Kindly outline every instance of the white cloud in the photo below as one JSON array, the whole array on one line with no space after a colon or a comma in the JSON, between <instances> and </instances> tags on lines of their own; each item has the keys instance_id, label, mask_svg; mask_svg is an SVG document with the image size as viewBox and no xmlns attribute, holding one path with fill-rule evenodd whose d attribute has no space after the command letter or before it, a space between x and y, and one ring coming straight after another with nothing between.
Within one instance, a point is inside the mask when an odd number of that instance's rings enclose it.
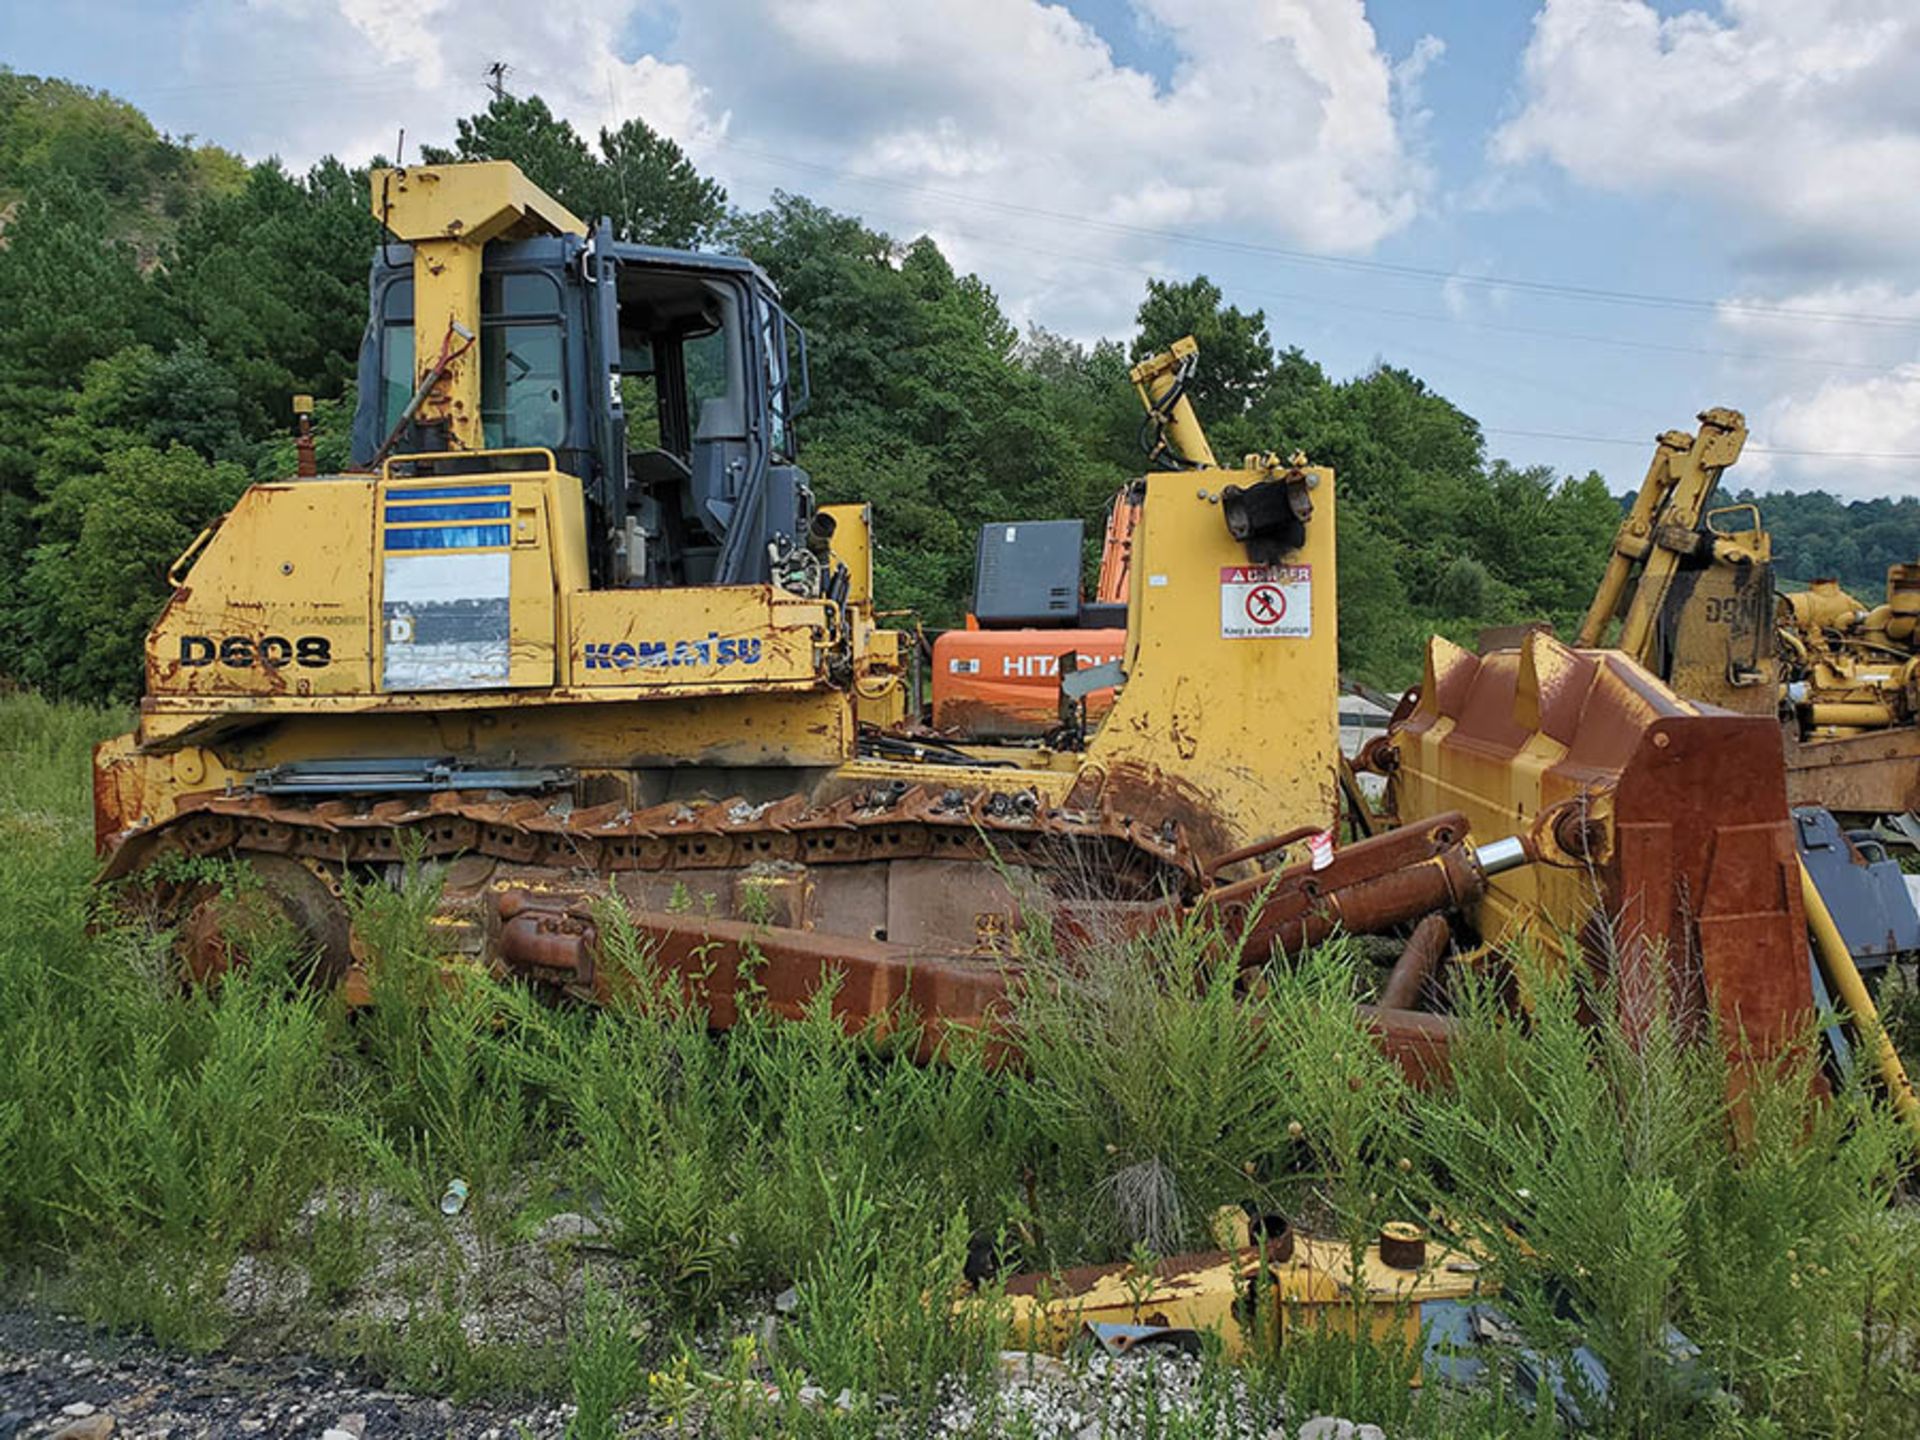
<instances>
[{"instance_id":1,"label":"white cloud","mask_svg":"<svg viewBox=\"0 0 1920 1440\"><path fill-rule=\"evenodd\" d=\"M1082 335L1125 328L1140 289L1139 267L1174 268L1166 240L1140 231L1181 231L1359 254L1411 221L1427 190L1412 89L1442 47L1421 43L1395 73L1356 0L1135 0L1146 30L1175 55L1167 84L1117 63L1102 37L1062 7L1025 0L825 0L769 6L761 0L690 0L680 14L676 50L733 110L740 142L815 168L749 167L749 176L866 211L889 230L937 232L958 264L989 276L1017 315ZM711 158L724 170L730 156L723 146Z\"/></svg>"},{"instance_id":2,"label":"white cloud","mask_svg":"<svg viewBox=\"0 0 1920 1440\"><path fill-rule=\"evenodd\" d=\"M1920 495L1920 362L1910 362L1878 377L1828 380L1811 391L1781 395L1764 416L1764 443L1788 451L1843 452L1833 459L1790 454L1762 455L1761 473L1791 488L1824 489L1847 498Z\"/></svg>"},{"instance_id":3,"label":"white cloud","mask_svg":"<svg viewBox=\"0 0 1920 1440\"><path fill-rule=\"evenodd\" d=\"M1715 14L1698 8L1664 18L1646 0L1546 0L1523 61L1523 106L1492 140L1494 158L1510 164L1543 157L1589 185L1624 191L1658 190L1709 202L1745 227L1724 238L1766 264L1809 273L1834 272L1910 253L1920 220L1920 98L1920 8L1910 0L1723 0Z\"/></svg>"},{"instance_id":4,"label":"white cloud","mask_svg":"<svg viewBox=\"0 0 1920 1440\"><path fill-rule=\"evenodd\" d=\"M1166 84L1118 63L1102 37L1063 7L1034 0L706 0L423 0L400 14L382 0L193 0L187 32L202 74L275 73L297 54L336 74L358 56L355 76L320 92L323 103L291 103L297 94L235 91L223 127L199 125L202 135L303 163L328 150L357 157L390 148L401 123L414 141L447 139L454 118L478 108L484 67L504 59L517 93L537 92L585 131L636 112L675 138L748 204L780 187L863 212L894 233L936 232L959 264L987 275L1017 315L1083 335L1125 328L1139 292L1138 268L1167 266L1168 242L1141 230L1185 230L1326 252L1363 253L1411 221L1428 191L1417 85L1445 48L1429 36L1398 60L1383 54L1359 0L1133 0L1146 31L1174 57ZM622 38L636 23L673 38L630 61Z\"/></svg>"},{"instance_id":5,"label":"white cloud","mask_svg":"<svg viewBox=\"0 0 1920 1440\"><path fill-rule=\"evenodd\" d=\"M726 117L687 68L652 55L623 60L617 42L640 0L539 0L538 4L503 0L417 0L399 8L385 0L188 0L178 31L177 77L152 107L158 121L257 157L275 153L296 169L330 152L355 161L393 152L399 129L407 130L409 155L422 143L450 142L456 119L483 108L485 67L499 59L511 67L508 85L518 93L539 93L587 135L634 112L686 143L724 133Z\"/></svg>"},{"instance_id":6,"label":"white cloud","mask_svg":"<svg viewBox=\"0 0 1920 1440\"><path fill-rule=\"evenodd\" d=\"M1735 483L1756 487L1819 488L1850 498L1920 493L1920 458L1875 458L1920 456L1920 290L1879 279L1855 284L1831 284L1791 294L1745 293L1722 304L1715 315L1718 327L1738 340L1741 349L1777 359L1757 361L1747 372L1748 385L1767 398L1748 415L1754 443L1740 463Z\"/></svg>"},{"instance_id":7,"label":"white cloud","mask_svg":"<svg viewBox=\"0 0 1920 1440\"><path fill-rule=\"evenodd\" d=\"M1491 154L1514 177L1523 161L1546 160L1583 185L1617 192L1662 195L1710 220L1714 245L1750 279L1716 311L1716 326L1754 359L1738 372L1754 438L1734 477L1737 484L1826 489L1852 497L1916 491L1920 461L1855 457L1920 453L1920 325L1887 322L1920 321L1920 184L1920 7L1911 0L1729 0L1663 17L1647 0L1545 0L1523 59L1520 109L1492 138Z\"/></svg>"}]
</instances>

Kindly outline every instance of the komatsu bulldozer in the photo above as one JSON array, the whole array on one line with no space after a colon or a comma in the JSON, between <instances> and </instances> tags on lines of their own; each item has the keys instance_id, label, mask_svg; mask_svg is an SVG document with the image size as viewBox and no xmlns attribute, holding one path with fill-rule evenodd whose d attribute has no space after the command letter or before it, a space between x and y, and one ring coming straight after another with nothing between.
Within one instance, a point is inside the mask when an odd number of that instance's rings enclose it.
<instances>
[{"instance_id":1,"label":"komatsu bulldozer","mask_svg":"<svg viewBox=\"0 0 1920 1440\"><path fill-rule=\"evenodd\" d=\"M255 484L175 564L172 595L149 635L138 729L98 748L94 792L103 869L176 927L190 967L226 963L231 897L163 860L181 855L244 858L330 977L353 981L361 960L342 885L409 856L443 865L443 931L456 951L582 992L599 983L587 907L616 896L673 948L672 895L695 895L703 925L761 923L760 948L812 986L823 958L856 975L847 1004L875 1014L960 964L1007 955L1030 918L1092 904L1163 915L1337 824L1335 489L1330 471L1262 455L1220 468L1182 391L1196 359L1191 340L1135 370L1163 466L1139 485L1119 696L1099 725L1068 745L957 747L895 728L905 713L900 636L875 624L868 507L821 504L797 458L797 426L809 394L806 339L750 259L625 244L604 220L589 227L504 161L376 171L370 201L389 237L374 258L349 472ZM1401 858L1459 857L1465 834L1443 825L1396 839ZM953 971L963 990L992 966Z\"/></svg>"},{"instance_id":2,"label":"komatsu bulldozer","mask_svg":"<svg viewBox=\"0 0 1920 1440\"><path fill-rule=\"evenodd\" d=\"M1435 640L1425 680L1365 762L1387 774L1396 813L1341 842L1334 475L1296 455L1216 461L1185 392L1199 358L1190 338L1134 367L1153 471L1129 490L1124 640L1118 662L1059 677L1062 714L1098 687L1115 692L1105 715L1031 744L959 743L908 725L900 635L876 624L869 508L819 502L796 447L809 390L806 339L750 259L634 245L577 218L503 161L375 171L370 201L388 236L372 263L350 471L255 484L172 567L172 593L149 635L138 728L97 748L93 789L102 881L172 931L184 970L206 976L239 961L263 903L300 938L319 980L360 996L378 959L355 929L351 890L432 865L447 958L583 999L610 999L635 977L602 936L613 906L651 964L724 1028L745 1003L793 1015L825 986L849 1025L912 1017L927 1054L955 1023L995 1035L1030 944L1091 965L1112 940L1195 921L1219 928L1225 956L1251 966L1343 931L1412 933L1369 1015L1384 1047L1416 1078L1443 1066L1453 1020L1428 1005L1455 934L1499 946L1531 933L1718 1002L1759 1049L1790 1042L1812 1013L1803 907L1774 721L1690 704L1619 651L1568 648L1535 634L1519 650L1475 658Z\"/></svg>"}]
</instances>

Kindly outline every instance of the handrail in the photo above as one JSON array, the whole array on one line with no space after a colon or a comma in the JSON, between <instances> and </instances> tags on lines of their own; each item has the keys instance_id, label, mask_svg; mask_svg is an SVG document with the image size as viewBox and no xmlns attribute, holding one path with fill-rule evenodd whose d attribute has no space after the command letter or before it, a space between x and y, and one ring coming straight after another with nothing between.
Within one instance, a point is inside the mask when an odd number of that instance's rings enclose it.
<instances>
[{"instance_id":1,"label":"handrail","mask_svg":"<svg viewBox=\"0 0 1920 1440\"><path fill-rule=\"evenodd\" d=\"M1736 535L1758 532L1762 529L1762 521L1758 505L1752 502L1742 502L1709 510L1704 517L1707 530L1717 537L1730 538ZM1745 511L1749 513L1752 523L1746 531L1730 531L1720 529L1714 522L1720 517Z\"/></svg>"},{"instance_id":2,"label":"handrail","mask_svg":"<svg viewBox=\"0 0 1920 1440\"><path fill-rule=\"evenodd\" d=\"M205 546L220 527L225 518L224 514L217 517L203 528L169 567L166 573L166 579L169 586L177 590L184 582L184 569L189 563Z\"/></svg>"}]
</instances>

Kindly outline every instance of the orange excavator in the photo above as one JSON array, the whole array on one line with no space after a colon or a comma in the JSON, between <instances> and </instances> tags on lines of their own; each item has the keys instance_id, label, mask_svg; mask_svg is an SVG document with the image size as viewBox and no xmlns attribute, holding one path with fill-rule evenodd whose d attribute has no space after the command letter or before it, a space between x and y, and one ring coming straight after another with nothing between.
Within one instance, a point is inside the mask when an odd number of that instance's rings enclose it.
<instances>
[{"instance_id":1,"label":"orange excavator","mask_svg":"<svg viewBox=\"0 0 1920 1440\"><path fill-rule=\"evenodd\" d=\"M1051 734L1063 725L1061 675L1115 664L1123 656L1133 540L1145 495L1138 482L1121 489L1110 503L1094 599L1084 600L1081 581L1084 529L1079 519L983 525L976 558L974 601L963 628L945 632L934 642L931 691L933 727L953 737L971 740L1032 740ZM1080 722L1098 721L1112 705L1113 684L1097 684L1078 699Z\"/></svg>"}]
</instances>

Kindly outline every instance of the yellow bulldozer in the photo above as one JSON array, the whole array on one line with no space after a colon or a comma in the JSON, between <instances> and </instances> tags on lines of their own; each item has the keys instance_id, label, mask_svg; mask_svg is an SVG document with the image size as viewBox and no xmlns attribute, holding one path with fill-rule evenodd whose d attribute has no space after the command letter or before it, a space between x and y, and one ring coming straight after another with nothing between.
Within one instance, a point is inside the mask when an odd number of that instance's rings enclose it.
<instances>
[{"instance_id":1,"label":"yellow bulldozer","mask_svg":"<svg viewBox=\"0 0 1920 1440\"><path fill-rule=\"evenodd\" d=\"M1170 465L1147 480L1128 613L1124 692L1103 724L1078 746L957 747L899 728L906 709L901 637L875 623L868 507L817 504L795 440L809 393L806 344L767 277L747 258L631 245L579 220L505 162L376 171L370 203L391 237L374 258L350 472L256 484L178 560L171 597L149 636L138 729L99 747L94 798L104 869L175 926L190 969L226 963L231 897L161 861L181 855L246 859L330 978L355 985L360 956L342 895L344 877L410 856L445 864L443 923L458 952L581 992L597 984L582 906L614 894L661 930L675 890L699 894L712 925L770 918L789 943L796 986L816 983L820 958L862 969L847 1004L877 1014L909 992L928 1009L978 1010L980 1000L927 1001L945 963L1009 954L1035 911L1189 902L1282 836L1328 835L1338 818L1333 475L1264 455L1217 467L1181 388L1196 359L1189 341L1136 372ZM1424 858L1464 835L1401 842Z\"/></svg>"},{"instance_id":2,"label":"yellow bulldozer","mask_svg":"<svg viewBox=\"0 0 1920 1440\"><path fill-rule=\"evenodd\" d=\"M910 725L902 637L877 623L873 591L874 520L865 504L820 504L797 457L810 386L806 338L750 259L632 245L574 216L505 162L378 170L370 204L389 236L372 263L350 470L302 474L253 487L176 562L171 596L149 636L138 728L98 747L93 784L102 878L173 929L187 971L217 974L262 902L303 938L320 980L362 994L368 977L347 891L413 862L437 866L447 957L585 999L605 999L631 980L601 940L607 905L620 907L650 954L723 1027L737 1014L747 969L756 1005L792 1014L827 981L848 1024L887 1023L911 1011L929 1052L952 1024L995 1027L1032 941L1092 965L1113 940L1200 920L1250 965L1341 931L1410 935L1370 1015L1385 1047L1418 1077L1444 1066L1451 1025L1431 982L1456 935L1496 948L1529 936L1723 1006L1761 1052L1800 1033L1813 1007L1781 748L1772 717L1699 705L1621 652L1530 636L1517 649L1476 657L1435 640L1425 681L1366 762L1389 775L1392 825L1343 811L1338 725L1335 476L1295 455L1217 463L1186 394L1198 357L1190 339L1134 368L1151 452L1130 540L1124 652L1108 673L1062 676L1063 715L1094 686L1115 689L1105 716L1032 743L971 744ZM1671 581L1746 602L1748 583L1675 564ZM239 890L185 859L242 861L258 883ZM1722 435L1687 463L1723 467L1738 444ZM1678 531L1641 537L1677 557ZM1727 684L1766 691L1742 669Z\"/></svg>"},{"instance_id":3,"label":"yellow bulldozer","mask_svg":"<svg viewBox=\"0 0 1920 1440\"><path fill-rule=\"evenodd\" d=\"M1920 811L1920 563L1889 566L1884 601L1867 606L1824 577L1793 593L1777 589L1772 562L1772 542L1755 504L1712 505L1722 475L1739 457L1748 433L1740 412L1719 407L1700 413L1698 432L1670 431L1657 438L1654 461L1616 536L1606 572L1575 642L1580 646L1615 645L1691 699L1747 714L1779 715L1786 749L1789 799L1793 806L1817 805L1862 822Z\"/></svg>"}]
</instances>

